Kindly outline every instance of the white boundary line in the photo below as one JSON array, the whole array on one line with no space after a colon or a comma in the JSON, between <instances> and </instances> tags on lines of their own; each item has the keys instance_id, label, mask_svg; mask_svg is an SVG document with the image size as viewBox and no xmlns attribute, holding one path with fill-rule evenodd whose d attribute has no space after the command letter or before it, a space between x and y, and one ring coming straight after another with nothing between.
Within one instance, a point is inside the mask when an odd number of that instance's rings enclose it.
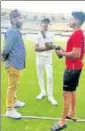
<instances>
[{"instance_id":1,"label":"white boundary line","mask_svg":"<svg viewBox=\"0 0 85 131\"><path fill-rule=\"evenodd\" d=\"M24 118L29 119L35 119L48 120L59 120L60 118L49 117L45 117L35 116L22 116L22 118L26 119ZM79 119L75 122L85 122L85 119ZM1 115L1 116L6 117L6 115L2 114ZM72 121L71 119L70 121Z\"/></svg>"}]
</instances>

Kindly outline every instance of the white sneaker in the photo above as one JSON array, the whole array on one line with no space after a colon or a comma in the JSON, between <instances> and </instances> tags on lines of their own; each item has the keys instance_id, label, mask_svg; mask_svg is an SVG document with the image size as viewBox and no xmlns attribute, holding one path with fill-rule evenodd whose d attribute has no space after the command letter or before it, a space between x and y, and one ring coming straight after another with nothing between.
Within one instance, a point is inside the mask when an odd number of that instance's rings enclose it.
<instances>
[{"instance_id":1,"label":"white sneaker","mask_svg":"<svg viewBox=\"0 0 85 131\"><path fill-rule=\"evenodd\" d=\"M51 102L52 105L58 105L58 102L52 97L48 97L48 101Z\"/></svg>"},{"instance_id":2,"label":"white sneaker","mask_svg":"<svg viewBox=\"0 0 85 131\"><path fill-rule=\"evenodd\" d=\"M13 108L11 109L6 111L6 116L16 119L18 119L22 117L22 115L16 111L17 110Z\"/></svg>"},{"instance_id":3,"label":"white sneaker","mask_svg":"<svg viewBox=\"0 0 85 131\"><path fill-rule=\"evenodd\" d=\"M39 100L46 96L46 93L41 93L35 98Z\"/></svg>"},{"instance_id":4,"label":"white sneaker","mask_svg":"<svg viewBox=\"0 0 85 131\"><path fill-rule=\"evenodd\" d=\"M14 107L21 107L25 106L25 102L21 102L20 100L17 100L13 106Z\"/></svg>"}]
</instances>

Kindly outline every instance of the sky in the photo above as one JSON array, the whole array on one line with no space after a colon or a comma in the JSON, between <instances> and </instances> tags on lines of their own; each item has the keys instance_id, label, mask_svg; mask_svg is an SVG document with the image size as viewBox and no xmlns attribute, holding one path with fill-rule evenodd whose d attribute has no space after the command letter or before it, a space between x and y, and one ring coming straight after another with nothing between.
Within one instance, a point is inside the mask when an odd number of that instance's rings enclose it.
<instances>
[{"instance_id":1,"label":"sky","mask_svg":"<svg viewBox=\"0 0 85 131\"><path fill-rule=\"evenodd\" d=\"M78 10L83 11L85 12L85 1L1 1L1 8L14 9L18 9L22 11L31 12L40 12L44 13L42 12L47 13L71 13L73 11L80 11Z\"/></svg>"}]
</instances>

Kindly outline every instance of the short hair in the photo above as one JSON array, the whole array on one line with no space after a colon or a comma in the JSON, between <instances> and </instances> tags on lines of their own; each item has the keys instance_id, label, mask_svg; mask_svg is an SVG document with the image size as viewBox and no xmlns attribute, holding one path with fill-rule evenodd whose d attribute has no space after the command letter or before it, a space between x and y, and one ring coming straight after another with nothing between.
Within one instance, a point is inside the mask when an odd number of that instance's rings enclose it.
<instances>
[{"instance_id":1,"label":"short hair","mask_svg":"<svg viewBox=\"0 0 85 131\"><path fill-rule=\"evenodd\" d=\"M10 19L15 18L22 15L20 13L16 8L14 11L13 9L9 15L9 17Z\"/></svg>"},{"instance_id":2,"label":"short hair","mask_svg":"<svg viewBox=\"0 0 85 131\"><path fill-rule=\"evenodd\" d=\"M79 20L81 22L81 26L85 20L85 13L80 11L75 11L77 12L72 12L72 16Z\"/></svg>"},{"instance_id":3,"label":"short hair","mask_svg":"<svg viewBox=\"0 0 85 131\"><path fill-rule=\"evenodd\" d=\"M45 18L40 22L43 23L47 22L49 24L50 23L50 19L46 18Z\"/></svg>"}]
</instances>

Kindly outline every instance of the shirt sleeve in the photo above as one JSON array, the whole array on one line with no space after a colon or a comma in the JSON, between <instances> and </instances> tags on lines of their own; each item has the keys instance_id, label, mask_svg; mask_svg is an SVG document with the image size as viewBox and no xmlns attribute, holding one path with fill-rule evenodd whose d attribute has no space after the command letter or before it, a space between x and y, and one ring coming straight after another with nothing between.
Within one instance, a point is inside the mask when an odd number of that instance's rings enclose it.
<instances>
[{"instance_id":1,"label":"shirt sleeve","mask_svg":"<svg viewBox=\"0 0 85 131\"><path fill-rule=\"evenodd\" d=\"M83 41L82 37L82 33L79 31L77 32L76 32L73 38L73 42L72 40L73 44L73 47L76 48L81 48L82 43Z\"/></svg>"},{"instance_id":2,"label":"shirt sleeve","mask_svg":"<svg viewBox=\"0 0 85 131\"><path fill-rule=\"evenodd\" d=\"M15 35L13 31L9 31L5 33L5 39L4 46L2 54L2 55L5 60L8 56L10 52L15 41Z\"/></svg>"}]
</instances>

